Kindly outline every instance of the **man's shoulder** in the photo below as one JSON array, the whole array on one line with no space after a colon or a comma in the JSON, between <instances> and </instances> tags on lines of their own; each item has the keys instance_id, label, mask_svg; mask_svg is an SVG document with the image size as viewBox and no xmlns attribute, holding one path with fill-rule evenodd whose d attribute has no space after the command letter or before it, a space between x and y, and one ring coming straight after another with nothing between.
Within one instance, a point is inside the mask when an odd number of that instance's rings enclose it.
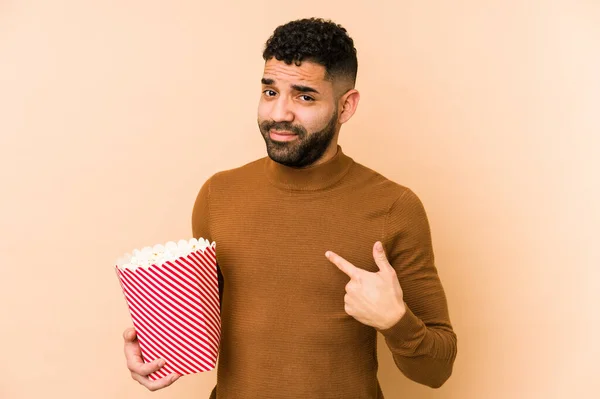
<instances>
[{"instance_id":1,"label":"man's shoulder","mask_svg":"<svg viewBox=\"0 0 600 399\"><path fill-rule=\"evenodd\" d=\"M386 209L390 212L404 215L406 211L415 214L425 214L423 204L419 196L410 188L397 182L370 168L355 162L355 173L358 177L355 190L360 190L362 185L364 189L362 195L369 198L378 198L375 202Z\"/></svg>"},{"instance_id":2,"label":"man's shoulder","mask_svg":"<svg viewBox=\"0 0 600 399\"><path fill-rule=\"evenodd\" d=\"M382 195L394 200L412 192L411 189L406 186L401 184L396 181L377 171L358 162L354 162L353 174L357 184L362 186L372 192L377 192L378 195Z\"/></svg>"},{"instance_id":3,"label":"man's shoulder","mask_svg":"<svg viewBox=\"0 0 600 399\"><path fill-rule=\"evenodd\" d=\"M237 183L251 183L254 179L259 178L263 175L264 169L264 163L266 158L263 157L255 160L234 168L219 171L213 174L208 180L213 188L213 185L217 187L230 186Z\"/></svg>"}]
</instances>

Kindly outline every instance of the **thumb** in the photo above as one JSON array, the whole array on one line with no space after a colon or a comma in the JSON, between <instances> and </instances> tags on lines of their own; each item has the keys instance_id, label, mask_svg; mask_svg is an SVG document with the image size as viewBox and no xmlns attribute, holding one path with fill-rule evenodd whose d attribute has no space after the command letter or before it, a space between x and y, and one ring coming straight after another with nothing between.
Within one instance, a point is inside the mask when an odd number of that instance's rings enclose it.
<instances>
[{"instance_id":1,"label":"thumb","mask_svg":"<svg viewBox=\"0 0 600 399\"><path fill-rule=\"evenodd\" d=\"M390 268L392 268L387 258L385 251L381 242L377 241L373 248L373 256L376 263L380 271L384 272L385 271L389 271Z\"/></svg>"}]
</instances>

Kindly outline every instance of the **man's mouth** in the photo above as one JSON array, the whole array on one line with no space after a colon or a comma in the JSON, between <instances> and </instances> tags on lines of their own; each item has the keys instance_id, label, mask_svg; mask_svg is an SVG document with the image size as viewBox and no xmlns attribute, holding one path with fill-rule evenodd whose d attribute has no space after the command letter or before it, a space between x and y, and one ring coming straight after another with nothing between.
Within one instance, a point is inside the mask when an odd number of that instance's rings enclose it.
<instances>
[{"instance_id":1,"label":"man's mouth","mask_svg":"<svg viewBox=\"0 0 600 399\"><path fill-rule=\"evenodd\" d=\"M270 130L270 138L275 141L291 141L295 139L297 135L295 133L288 131L284 131Z\"/></svg>"}]
</instances>

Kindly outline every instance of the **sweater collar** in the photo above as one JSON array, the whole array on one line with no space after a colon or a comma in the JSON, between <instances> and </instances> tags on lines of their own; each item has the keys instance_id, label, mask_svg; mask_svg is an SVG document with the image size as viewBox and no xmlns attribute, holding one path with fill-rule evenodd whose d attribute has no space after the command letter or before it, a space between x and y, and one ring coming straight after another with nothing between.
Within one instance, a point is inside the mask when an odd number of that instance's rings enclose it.
<instances>
[{"instance_id":1,"label":"sweater collar","mask_svg":"<svg viewBox=\"0 0 600 399\"><path fill-rule=\"evenodd\" d=\"M307 191L312 191L324 189L333 185L340 181L346 174L354 162L352 159L343 153L341 146L337 145L337 154L331 159L324 163L317 165L304 168L296 168L283 165L274 161L268 157L265 158L265 170L268 180L277 187L290 190Z\"/></svg>"}]
</instances>

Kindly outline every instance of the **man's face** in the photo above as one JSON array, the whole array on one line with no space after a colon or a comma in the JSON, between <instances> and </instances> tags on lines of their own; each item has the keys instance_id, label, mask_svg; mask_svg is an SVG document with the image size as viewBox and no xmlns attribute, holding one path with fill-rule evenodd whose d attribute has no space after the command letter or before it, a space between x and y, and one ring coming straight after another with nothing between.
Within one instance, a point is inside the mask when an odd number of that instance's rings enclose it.
<instances>
[{"instance_id":1,"label":"man's face","mask_svg":"<svg viewBox=\"0 0 600 399\"><path fill-rule=\"evenodd\" d=\"M305 61L299 66L293 64L289 65L273 58L266 62L262 82L262 92L258 109L258 125L266 144L269 157L279 163L293 167L305 167L319 160L327 150L337 146L336 134L339 129L338 122L338 109L332 81L325 79L325 67L316 63Z\"/></svg>"}]
</instances>

